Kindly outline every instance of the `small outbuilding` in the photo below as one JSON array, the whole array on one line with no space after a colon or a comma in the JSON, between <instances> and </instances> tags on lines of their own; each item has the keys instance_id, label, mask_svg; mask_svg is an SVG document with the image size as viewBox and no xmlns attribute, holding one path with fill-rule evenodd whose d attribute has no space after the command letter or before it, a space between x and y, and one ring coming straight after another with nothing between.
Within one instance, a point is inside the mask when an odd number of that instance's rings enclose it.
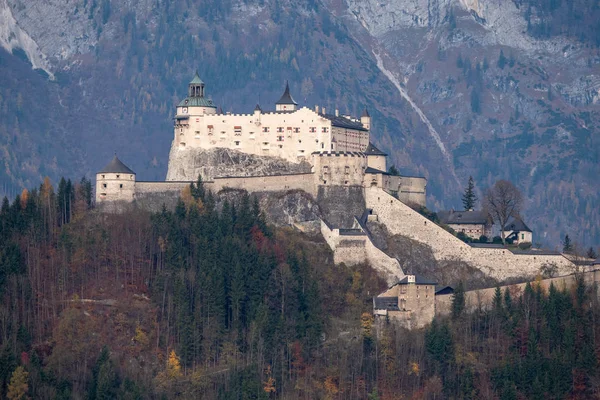
<instances>
[{"instance_id":1,"label":"small outbuilding","mask_svg":"<svg viewBox=\"0 0 600 400\"><path fill-rule=\"evenodd\" d=\"M532 230L525 224L521 218L518 217L510 219L505 228L504 234L506 239L512 240L513 244L532 243L533 236L532 234Z\"/></svg>"}]
</instances>

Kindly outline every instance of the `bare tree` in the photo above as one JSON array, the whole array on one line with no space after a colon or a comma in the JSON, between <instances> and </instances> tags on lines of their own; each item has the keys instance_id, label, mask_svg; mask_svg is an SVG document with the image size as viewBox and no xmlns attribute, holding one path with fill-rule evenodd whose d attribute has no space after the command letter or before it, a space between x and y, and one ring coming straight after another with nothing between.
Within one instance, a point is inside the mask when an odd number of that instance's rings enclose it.
<instances>
[{"instance_id":1,"label":"bare tree","mask_svg":"<svg viewBox=\"0 0 600 400\"><path fill-rule=\"evenodd\" d=\"M506 180L498 180L486 193L484 200L484 207L494 221L500 225L502 241L505 246L506 242L505 233L505 228L508 222L511 217L518 218L522 206L523 200L521 192L510 182Z\"/></svg>"}]
</instances>

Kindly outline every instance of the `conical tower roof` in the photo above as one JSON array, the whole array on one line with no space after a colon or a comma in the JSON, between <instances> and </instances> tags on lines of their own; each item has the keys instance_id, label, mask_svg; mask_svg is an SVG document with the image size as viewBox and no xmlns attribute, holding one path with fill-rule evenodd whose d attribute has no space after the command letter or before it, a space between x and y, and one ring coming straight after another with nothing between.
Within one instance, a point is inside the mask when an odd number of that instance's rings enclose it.
<instances>
[{"instance_id":1,"label":"conical tower roof","mask_svg":"<svg viewBox=\"0 0 600 400\"><path fill-rule=\"evenodd\" d=\"M190 82L190 84L201 84L205 83L200 79L198 72L196 70L194 78Z\"/></svg>"},{"instance_id":2,"label":"conical tower roof","mask_svg":"<svg viewBox=\"0 0 600 400\"><path fill-rule=\"evenodd\" d=\"M368 112L367 108L365 108L362 113L361 116L362 117L370 117L369 113Z\"/></svg>"},{"instance_id":3,"label":"conical tower roof","mask_svg":"<svg viewBox=\"0 0 600 400\"><path fill-rule=\"evenodd\" d=\"M290 104L297 105L297 104L293 99L290 93L289 85L287 81L286 82L286 87L284 93L276 104Z\"/></svg>"},{"instance_id":4,"label":"conical tower roof","mask_svg":"<svg viewBox=\"0 0 600 400\"><path fill-rule=\"evenodd\" d=\"M135 172L133 171L122 162L121 162L116 155L113 158L103 169L98 172L101 173L117 173L134 174L135 176Z\"/></svg>"},{"instance_id":5,"label":"conical tower roof","mask_svg":"<svg viewBox=\"0 0 600 400\"><path fill-rule=\"evenodd\" d=\"M377 148L377 147L370 142L369 143L367 148L365 151L366 154L369 155L383 156L387 156L388 155Z\"/></svg>"}]
</instances>

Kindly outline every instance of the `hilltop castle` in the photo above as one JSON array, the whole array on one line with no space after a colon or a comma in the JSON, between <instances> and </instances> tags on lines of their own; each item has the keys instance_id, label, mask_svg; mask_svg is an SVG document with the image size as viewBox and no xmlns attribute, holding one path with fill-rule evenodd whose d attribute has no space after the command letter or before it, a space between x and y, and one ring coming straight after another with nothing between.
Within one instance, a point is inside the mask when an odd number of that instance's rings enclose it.
<instances>
[{"instance_id":1,"label":"hilltop castle","mask_svg":"<svg viewBox=\"0 0 600 400\"><path fill-rule=\"evenodd\" d=\"M308 164L310 168L302 172L290 173L281 170L274 173L249 176L243 171L238 175L232 175L229 171L219 174L219 167L203 178L210 189L219 190L226 187L246 189L250 191L272 191L300 189L315 195L319 186L354 186L383 188L402 201L425 205L426 195L426 179L421 177L394 176L387 173L386 155L370 142L371 118L366 108L359 119L339 114L338 109L332 114L327 113L325 107L312 109L305 107L298 108L287 83L282 97L275 103L275 111L264 112L258 104L251 114L232 114L218 111L216 105L206 95L204 82L196 74L188 86L187 97L177 105L174 120L174 134L166 182L136 182L136 174L115 157L110 163L97 174L96 204L120 202L132 202L153 192L176 192L199 177L194 168L187 165L183 166L173 160L192 152L227 149L258 157L282 159L293 165Z\"/></svg>"},{"instance_id":2,"label":"hilltop castle","mask_svg":"<svg viewBox=\"0 0 600 400\"><path fill-rule=\"evenodd\" d=\"M197 74L189 84L187 96L176 106L173 138L166 181L150 182L137 180L134 172L116 157L96 175L96 205L108 211L118 211L128 204L155 210L166 204L173 206L185 188L202 175L205 188L216 193L230 193L226 189L241 189L263 196L263 205L270 215L280 213L287 224L316 222L325 240L332 250L335 262L350 265L368 263L379 271L392 284L405 276L399 262L375 245L369 227L381 225L387 234L406 237L429 246L437 262L444 264L460 261L479 269L487 275L500 280L520 276L534 276L544 269L563 274L573 269L574 265L560 254L548 252L513 252L507 249L486 246L478 247L466 243L411 208L409 204L426 205L426 179L421 177L394 176L387 172L386 155L372 144L370 134L372 125L369 113L365 109L360 118L326 112L325 107L298 107L287 84L273 111L264 111L258 104L250 114L222 113L205 93L205 85ZM290 208L310 209L300 221ZM302 200L292 197L299 193L309 193Z\"/></svg>"}]
</instances>

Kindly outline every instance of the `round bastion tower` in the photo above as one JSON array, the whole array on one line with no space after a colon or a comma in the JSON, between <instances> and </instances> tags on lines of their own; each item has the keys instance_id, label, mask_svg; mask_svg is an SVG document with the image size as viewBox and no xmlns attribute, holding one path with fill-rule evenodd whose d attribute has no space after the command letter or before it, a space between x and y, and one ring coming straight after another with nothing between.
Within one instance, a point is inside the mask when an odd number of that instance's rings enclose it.
<instances>
[{"instance_id":1,"label":"round bastion tower","mask_svg":"<svg viewBox=\"0 0 600 400\"><path fill-rule=\"evenodd\" d=\"M120 161L116 154L109 164L96 174L96 204L119 201L132 202L134 198L136 175L132 170Z\"/></svg>"}]
</instances>

